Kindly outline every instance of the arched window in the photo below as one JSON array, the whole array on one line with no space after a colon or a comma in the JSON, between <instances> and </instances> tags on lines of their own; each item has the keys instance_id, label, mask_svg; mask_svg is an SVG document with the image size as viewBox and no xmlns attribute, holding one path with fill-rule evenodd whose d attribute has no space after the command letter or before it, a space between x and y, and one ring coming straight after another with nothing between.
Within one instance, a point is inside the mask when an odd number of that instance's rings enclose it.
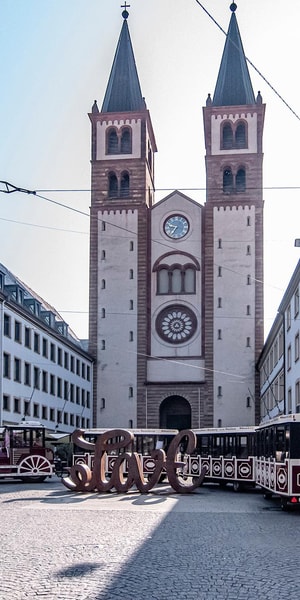
<instances>
[{"instance_id":1,"label":"arched window","mask_svg":"<svg viewBox=\"0 0 300 600\"><path fill-rule=\"evenodd\" d=\"M233 132L232 127L230 123L226 123L223 128L222 137L222 148L225 149L229 149L233 148Z\"/></svg>"},{"instance_id":2,"label":"arched window","mask_svg":"<svg viewBox=\"0 0 300 600\"><path fill-rule=\"evenodd\" d=\"M123 172L121 176L121 180L120 193L121 197L128 197L129 195L129 175L127 172Z\"/></svg>"},{"instance_id":3,"label":"arched window","mask_svg":"<svg viewBox=\"0 0 300 600\"><path fill-rule=\"evenodd\" d=\"M246 146L246 130L245 123L239 123L237 126L235 133L235 147L238 148L245 148Z\"/></svg>"},{"instance_id":4,"label":"arched window","mask_svg":"<svg viewBox=\"0 0 300 600\"><path fill-rule=\"evenodd\" d=\"M245 170L244 168L240 168L237 172L236 177L236 191L239 192L244 192L246 188L246 175Z\"/></svg>"},{"instance_id":5,"label":"arched window","mask_svg":"<svg viewBox=\"0 0 300 600\"><path fill-rule=\"evenodd\" d=\"M118 181L116 176L115 173L111 172L112 173L109 173L109 196L110 198L119 196L118 195Z\"/></svg>"},{"instance_id":6,"label":"arched window","mask_svg":"<svg viewBox=\"0 0 300 600\"><path fill-rule=\"evenodd\" d=\"M107 146L107 153L110 154L117 154L118 152L118 138L116 129L111 129L108 131Z\"/></svg>"},{"instance_id":7,"label":"arched window","mask_svg":"<svg viewBox=\"0 0 300 600\"><path fill-rule=\"evenodd\" d=\"M132 151L131 130L132 129L127 128L122 130L121 139L120 152L126 154L130 154Z\"/></svg>"},{"instance_id":8,"label":"arched window","mask_svg":"<svg viewBox=\"0 0 300 600\"><path fill-rule=\"evenodd\" d=\"M167 268L163 268L157 271L157 288L158 294L167 294L169 291L169 272Z\"/></svg>"},{"instance_id":9,"label":"arched window","mask_svg":"<svg viewBox=\"0 0 300 600\"><path fill-rule=\"evenodd\" d=\"M228 167L224 169L223 174L223 192L228 194L232 193L233 189L233 178L232 171L230 167Z\"/></svg>"},{"instance_id":10,"label":"arched window","mask_svg":"<svg viewBox=\"0 0 300 600\"><path fill-rule=\"evenodd\" d=\"M178 265L172 265L172 266L160 268L157 272L157 294L190 294L196 292L196 267L189 265L182 266Z\"/></svg>"},{"instance_id":11,"label":"arched window","mask_svg":"<svg viewBox=\"0 0 300 600\"><path fill-rule=\"evenodd\" d=\"M182 272L180 268L174 268L172 271L172 286L171 284L173 294L178 294L182 292Z\"/></svg>"},{"instance_id":12,"label":"arched window","mask_svg":"<svg viewBox=\"0 0 300 600\"><path fill-rule=\"evenodd\" d=\"M184 289L186 293L195 293L195 277L196 273L194 268L190 267L185 270L184 275Z\"/></svg>"}]
</instances>

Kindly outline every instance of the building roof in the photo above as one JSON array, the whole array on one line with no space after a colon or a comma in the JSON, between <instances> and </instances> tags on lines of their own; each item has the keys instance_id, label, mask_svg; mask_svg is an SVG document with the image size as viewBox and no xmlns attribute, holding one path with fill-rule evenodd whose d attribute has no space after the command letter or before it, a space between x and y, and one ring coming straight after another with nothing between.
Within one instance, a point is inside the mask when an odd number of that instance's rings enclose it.
<instances>
[{"instance_id":1,"label":"building roof","mask_svg":"<svg viewBox=\"0 0 300 600\"><path fill-rule=\"evenodd\" d=\"M11 300L22 306L29 314L33 315L50 327L57 333L61 334L68 340L79 347L86 352L86 348L84 342L78 338L74 332L63 319L57 310L34 291L25 283L15 275L4 265L0 262L0 272L4 277L2 292ZM18 295L17 290L21 290L22 293ZM37 305L38 311L35 310Z\"/></svg>"},{"instance_id":2,"label":"building roof","mask_svg":"<svg viewBox=\"0 0 300 600\"><path fill-rule=\"evenodd\" d=\"M218 76L212 103L213 106L230 106L255 104L255 99L246 59L235 13L237 6L233 1L230 7L232 13L226 39Z\"/></svg>"},{"instance_id":3,"label":"building roof","mask_svg":"<svg viewBox=\"0 0 300 600\"><path fill-rule=\"evenodd\" d=\"M139 111L145 109L145 102L142 96L136 65L127 22L128 13L125 9L122 14L124 19L108 83L102 107L101 112L118 112Z\"/></svg>"}]
</instances>

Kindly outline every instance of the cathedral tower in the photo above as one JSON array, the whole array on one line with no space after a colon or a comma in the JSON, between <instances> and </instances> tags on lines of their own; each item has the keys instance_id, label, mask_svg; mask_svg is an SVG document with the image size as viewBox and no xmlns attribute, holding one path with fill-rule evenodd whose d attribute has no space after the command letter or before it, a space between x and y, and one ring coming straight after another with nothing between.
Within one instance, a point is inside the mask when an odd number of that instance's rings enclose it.
<instances>
[{"instance_id":1,"label":"cathedral tower","mask_svg":"<svg viewBox=\"0 0 300 600\"><path fill-rule=\"evenodd\" d=\"M95 359L94 378L94 425L109 426L136 426L137 396L145 380L146 335L148 314L147 297L150 210L153 202L155 140L149 113L142 95L127 23L128 13L126 9L121 13L124 19L102 107L100 112L95 100L90 116L92 131L92 154L91 158L92 184L90 227L90 302L89 349Z\"/></svg>"},{"instance_id":2,"label":"cathedral tower","mask_svg":"<svg viewBox=\"0 0 300 600\"><path fill-rule=\"evenodd\" d=\"M208 97L206 106L203 110L206 153L206 176L207 194L205 210L205 357L207 372L208 398L212 399L212 406L207 408L213 413L213 425L229 425L250 424L258 420L258 384L255 365L263 343L263 255L262 140L265 107L259 92L255 100L235 13L237 7L234 1L230 7L232 14L213 98Z\"/></svg>"}]
</instances>

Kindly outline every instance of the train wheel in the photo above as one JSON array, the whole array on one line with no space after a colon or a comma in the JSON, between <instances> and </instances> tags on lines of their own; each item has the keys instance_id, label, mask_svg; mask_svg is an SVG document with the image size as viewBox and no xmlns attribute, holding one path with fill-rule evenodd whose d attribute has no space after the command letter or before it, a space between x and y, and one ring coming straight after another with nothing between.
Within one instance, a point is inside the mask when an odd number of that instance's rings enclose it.
<instances>
[{"instance_id":1,"label":"train wheel","mask_svg":"<svg viewBox=\"0 0 300 600\"><path fill-rule=\"evenodd\" d=\"M234 482L233 483L233 488L234 492L240 492L244 489L243 488L242 484L236 481Z\"/></svg>"},{"instance_id":2,"label":"train wheel","mask_svg":"<svg viewBox=\"0 0 300 600\"><path fill-rule=\"evenodd\" d=\"M51 464L48 459L40 455L29 455L21 461L21 462L18 466L18 474L23 481L34 482L41 482L45 480L48 476L52 475L52 468Z\"/></svg>"},{"instance_id":3,"label":"train wheel","mask_svg":"<svg viewBox=\"0 0 300 600\"><path fill-rule=\"evenodd\" d=\"M264 498L264 499L268 500L272 498L272 492L264 492L263 496Z\"/></svg>"},{"instance_id":4,"label":"train wheel","mask_svg":"<svg viewBox=\"0 0 300 600\"><path fill-rule=\"evenodd\" d=\"M289 507L287 499L282 497L281 500L281 509L286 512L287 511L289 510Z\"/></svg>"}]
</instances>

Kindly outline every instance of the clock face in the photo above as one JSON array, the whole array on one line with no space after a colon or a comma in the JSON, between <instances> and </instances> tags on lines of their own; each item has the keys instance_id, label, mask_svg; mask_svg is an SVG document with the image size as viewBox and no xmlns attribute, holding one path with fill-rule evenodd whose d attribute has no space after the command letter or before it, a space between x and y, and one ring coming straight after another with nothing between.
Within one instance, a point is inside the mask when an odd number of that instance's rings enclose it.
<instances>
[{"instance_id":1,"label":"clock face","mask_svg":"<svg viewBox=\"0 0 300 600\"><path fill-rule=\"evenodd\" d=\"M189 222L184 216L180 215L172 215L165 221L164 226L164 230L166 234L169 237L173 239L179 239L183 237L188 233L189 229Z\"/></svg>"},{"instance_id":2,"label":"clock face","mask_svg":"<svg viewBox=\"0 0 300 600\"><path fill-rule=\"evenodd\" d=\"M166 309L163 309L159 314L156 320L156 329L160 337L164 340L174 344L178 344L186 342L194 335L197 325L197 319L193 311L186 307L181 305L174 306L171 306Z\"/></svg>"}]
</instances>

